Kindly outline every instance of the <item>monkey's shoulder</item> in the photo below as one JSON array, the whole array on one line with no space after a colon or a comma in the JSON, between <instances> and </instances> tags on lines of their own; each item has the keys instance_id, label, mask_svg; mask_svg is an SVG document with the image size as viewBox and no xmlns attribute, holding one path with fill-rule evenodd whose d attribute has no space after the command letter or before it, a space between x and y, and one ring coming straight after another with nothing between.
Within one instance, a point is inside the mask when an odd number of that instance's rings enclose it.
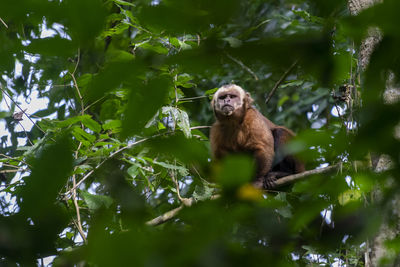
<instances>
[{"instance_id":1,"label":"monkey's shoulder","mask_svg":"<svg viewBox=\"0 0 400 267\"><path fill-rule=\"evenodd\" d=\"M252 107L247 111L243 121L244 125L244 127L249 129L251 132L256 131L257 133L258 129L263 130L270 131L277 126L273 123L256 109Z\"/></svg>"}]
</instances>

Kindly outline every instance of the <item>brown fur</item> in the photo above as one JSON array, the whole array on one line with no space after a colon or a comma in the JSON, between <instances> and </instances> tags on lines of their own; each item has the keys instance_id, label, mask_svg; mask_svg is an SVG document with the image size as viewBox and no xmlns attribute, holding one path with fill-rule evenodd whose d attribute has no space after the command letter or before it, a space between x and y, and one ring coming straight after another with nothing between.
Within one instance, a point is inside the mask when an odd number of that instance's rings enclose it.
<instances>
[{"instance_id":1,"label":"brown fur","mask_svg":"<svg viewBox=\"0 0 400 267\"><path fill-rule=\"evenodd\" d=\"M247 93L240 87L236 85L225 85L218 90L214 96L211 104L213 108L216 120L211 129L210 136L211 147L213 155L216 159L220 159L228 154L237 153L249 153L254 157L257 164L255 186L267 188L272 186L274 181L278 178L286 175L299 172L304 171L304 165L290 155L283 155L281 148L286 143L294 136L293 132L282 126L277 126L265 117L251 105L253 101L248 93ZM232 99L233 112L224 112L221 107L228 101L220 98L220 95L233 94L233 97L238 96L238 99ZM282 158L276 158L277 153Z\"/></svg>"}]
</instances>

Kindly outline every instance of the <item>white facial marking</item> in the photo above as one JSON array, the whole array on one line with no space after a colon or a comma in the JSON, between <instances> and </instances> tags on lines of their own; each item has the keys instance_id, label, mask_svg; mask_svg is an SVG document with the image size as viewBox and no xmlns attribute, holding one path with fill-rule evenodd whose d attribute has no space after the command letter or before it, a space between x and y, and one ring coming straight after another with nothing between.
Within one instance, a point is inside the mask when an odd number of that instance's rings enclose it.
<instances>
[{"instance_id":1,"label":"white facial marking","mask_svg":"<svg viewBox=\"0 0 400 267\"><path fill-rule=\"evenodd\" d=\"M228 84L230 85L225 85L219 88L213 97L214 109L214 111L217 107L218 105L218 110L222 110L222 108L219 103L218 100L218 96L222 93L233 90L235 90L238 92L239 92L240 101L238 102L234 102L233 105L234 109L233 110L229 110L225 115L228 116L232 115L234 110L239 107L243 105L243 99L245 98L246 94L244 90L239 86L234 84Z\"/></svg>"}]
</instances>

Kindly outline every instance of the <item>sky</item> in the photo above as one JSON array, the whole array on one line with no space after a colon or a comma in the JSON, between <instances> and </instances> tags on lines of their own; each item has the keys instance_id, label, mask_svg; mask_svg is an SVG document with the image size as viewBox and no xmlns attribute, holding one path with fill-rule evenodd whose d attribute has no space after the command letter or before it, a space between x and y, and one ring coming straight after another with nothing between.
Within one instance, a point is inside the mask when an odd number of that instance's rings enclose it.
<instances>
[{"instance_id":1,"label":"sky","mask_svg":"<svg viewBox=\"0 0 400 267\"><path fill-rule=\"evenodd\" d=\"M38 111L46 108L49 102L47 98L38 98L38 91L34 90L28 99L23 96L19 96L13 99L19 106L23 110L25 110L25 113L29 115L33 114ZM61 25L55 24L51 27L55 29L48 29L45 22L41 32L40 38L45 38L54 36L59 33L63 33ZM17 125L15 130L18 132L24 130L28 132L33 127L33 123L24 115L22 121ZM10 107L12 106L12 102L4 93L0 103L0 111L10 111ZM22 65L19 61L15 61L15 66L14 79L22 75ZM6 122L0 119L0 137L5 135L10 136L10 133L6 129ZM8 76L3 75L3 79L7 82L7 87L12 88L12 83ZM25 57L28 60L33 61L37 60L37 57L26 54ZM25 144L24 138L19 138L18 142L21 145ZM21 111L17 106L13 112L19 112ZM49 86L44 90L50 90L50 86ZM38 119L31 118L33 121L37 121ZM11 142L6 144L11 146ZM8 138L9 142L10 142L10 138Z\"/></svg>"}]
</instances>

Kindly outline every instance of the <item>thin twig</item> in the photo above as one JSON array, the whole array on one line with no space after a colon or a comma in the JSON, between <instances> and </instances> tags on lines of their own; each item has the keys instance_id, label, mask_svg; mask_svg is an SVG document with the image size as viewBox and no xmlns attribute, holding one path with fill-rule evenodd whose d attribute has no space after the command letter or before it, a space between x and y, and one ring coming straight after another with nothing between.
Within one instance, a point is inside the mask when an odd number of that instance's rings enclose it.
<instances>
[{"instance_id":1,"label":"thin twig","mask_svg":"<svg viewBox=\"0 0 400 267\"><path fill-rule=\"evenodd\" d=\"M5 170L0 170L0 173L13 173L21 171L20 169L9 169Z\"/></svg>"},{"instance_id":2,"label":"thin twig","mask_svg":"<svg viewBox=\"0 0 400 267\"><path fill-rule=\"evenodd\" d=\"M17 169L21 168L18 166L13 165L9 164L3 162L2 165L2 167L7 167L5 166Z\"/></svg>"},{"instance_id":3,"label":"thin twig","mask_svg":"<svg viewBox=\"0 0 400 267\"><path fill-rule=\"evenodd\" d=\"M8 25L3 21L4 20L0 18L0 22L8 29Z\"/></svg>"},{"instance_id":4,"label":"thin twig","mask_svg":"<svg viewBox=\"0 0 400 267\"><path fill-rule=\"evenodd\" d=\"M204 98L208 98L210 96L196 96L198 97L183 98L179 98L177 101L181 102L182 101L188 101L200 99Z\"/></svg>"},{"instance_id":5,"label":"thin twig","mask_svg":"<svg viewBox=\"0 0 400 267\"><path fill-rule=\"evenodd\" d=\"M275 84L273 88L270 92L265 102L265 104L268 104L272 97L275 93L277 89L280 85L286 78L296 65L297 65L298 61L299 60L295 60L293 63L285 72Z\"/></svg>"},{"instance_id":6,"label":"thin twig","mask_svg":"<svg viewBox=\"0 0 400 267\"><path fill-rule=\"evenodd\" d=\"M185 206L191 206L193 202L192 200L187 198L183 198L180 194L179 182L178 181L176 177L176 175L175 170L172 170L172 177L171 177L174 183L175 183L177 196L181 203ZM175 166L176 164L176 159L175 161Z\"/></svg>"},{"instance_id":7,"label":"thin twig","mask_svg":"<svg viewBox=\"0 0 400 267\"><path fill-rule=\"evenodd\" d=\"M178 101L179 101L177 89L176 83L177 81L177 75L175 75L174 77L174 81L175 97L175 104L176 106L174 107L177 107Z\"/></svg>"},{"instance_id":8,"label":"thin twig","mask_svg":"<svg viewBox=\"0 0 400 267\"><path fill-rule=\"evenodd\" d=\"M78 67L80 60L80 51L78 47L78 57L77 62L75 66L74 71L71 73L70 71L69 73L73 80L73 83L78 95L80 104L81 106L81 115L84 115L85 108L84 105L83 98L81 94L75 77L75 73Z\"/></svg>"},{"instance_id":9,"label":"thin twig","mask_svg":"<svg viewBox=\"0 0 400 267\"><path fill-rule=\"evenodd\" d=\"M100 98L94 101L94 102L90 104L85 107L84 112L85 112L91 107L106 97L104 96Z\"/></svg>"},{"instance_id":10,"label":"thin twig","mask_svg":"<svg viewBox=\"0 0 400 267\"><path fill-rule=\"evenodd\" d=\"M241 61L231 56L230 54L226 53L225 53L227 57L233 61L241 66L241 67L252 75L257 82L259 79L257 75L248 67Z\"/></svg>"},{"instance_id":11,"label":"thin twig","mask_svg":"<svg viewBox=\"0 0 400 267\"><path fill-rule=\"evenodd\" d=\"M74 85L75 88L79 97L79 99L81 107L81 115L84 115L84 109L85 111L83 100L83 98L80 92L79 88L77 84L77 82L73 73L70 73L71 78L72 77Z\"/></svg>"},{"instance_id":12,"label":"thin twig","mask_svg":"<svg viewBox=\"0 0 400 267\"><path fill-rule=\"evenodd\" d=\"M76 181L76 175L74 174L73 173L72 178L73 184L72 199L75 207L77 219L76 224L78 230L85 244L86 242L87 244L87 240L84 232L82 227L80 214L80 210L79 205L77 200ZM82 144L82 142L80 142L76 151L75 152L75 159L79 158L78 157L78 154ZM77 168L77 165L74 169L74 172Z\"/></svg>"},{"instance_id":13,"label":"thin twig","mask_svg":"<svg viewBox=\"0 0 400 267\"><path fill-rule=\"evenodd\" d=\"M31 146L33 146L34 145L32 141L30 139L26 130L20 121L18 121L19 124L23 130L27 139Z\"/></svg>"},{"instance_id":14,"label":"thin twig","mask_svg":"<svg viewBox=\"0 0 400 267\"><path fill-rule=\"evenodd\" d=\"M77 219L76 222L76 226L80 235L85 243L87 243L87 240L82 226L80 212L80 208L78 202L77 195L77 191L76 174L72 174L72 183L73 181L72 190L72 199L75 207ZM77 62L75 66L74 71L69 75L73 78L74 86L77 92L81 106L81 114L83 117L85 110L84 104L83 102L83 98L80 92L75 76L76 71L78 67L80 60L80 50L78 47L78 55ZM82 142L79 142L78 148L76 149L75 154L75 160L77 160L78 159L79 151L82 145ZM81 126L82 130L84 130L84 126L81 122ZM75 166L74 171L75 172L78 167L79 166Z\"/></svg>"},{"instance_id":15,"label":"thin twig","mask_svg":"<svg viewBox=\"0 0 400 267\"><path fill-rule=\"evenodd\" d=\"M22 160L14 158L4 154L0 153L0 156L6 158L10 161L17 161L22 163L28 166L29 167L31 167L29 164Z\"/></svg>"},{"instance_id":16,"label":"thin twig","mask_svg":"<svg viewBox=\"0 0 400 267\"><path fill-rule=\"evenodd\" d=\"M73 70L72 75L75 75L77 69L80 61L80 48L78 48L78 55L77 62L75 66L74 71Z\"/></svg>"},{"instance_id":17,"label":"thin twig","mask_svg":"<svg viewBox=\"0 0 400 267\"><path fill-rule=\"evenodd\" d=\"M201 129L208 129L212 127L210 126L193 126L195 127L190 127L190 130Z\"/></svg>"},{"instance_id":18,"label":"thin twig","mask_svg":"<svg viewBox=\"0 0 400 267\"><path fill-rule=\"evenodd\" d=\"M11 97L4 89L2 85L0 83L0 90L15 104L32 123L35 126L43 133L45 133L45 131L40 128L41 127L37 125L25 111L25 110L22 109Z\"/></svg>"}]
</instances>

